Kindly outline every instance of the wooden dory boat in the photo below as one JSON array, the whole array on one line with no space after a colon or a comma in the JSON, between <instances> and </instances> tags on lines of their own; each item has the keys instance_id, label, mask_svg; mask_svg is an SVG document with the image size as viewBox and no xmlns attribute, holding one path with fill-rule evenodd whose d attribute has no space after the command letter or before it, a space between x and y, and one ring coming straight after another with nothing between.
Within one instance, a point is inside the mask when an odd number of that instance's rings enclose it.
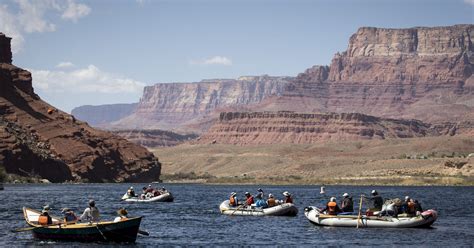
<instances>
[{"instance_id":1,"label":"wooden dory boat","mask_svg":"<svg viewBox=\"0 0 474 248\"><path fill-rule=\"evenodd\" d=\"M91 223L63 224L61 218L51 216L53 220L53 225L43 226L38 224L38 218L41 212L29 208L23 207L23 211L26 222L32 227L33 237L40 239L87 242L103 241L122 242L135 242L142 217L129 218L129 219L117 222L106 221L102 222Z\"/></svg>"},{"instance_id":2,"label":"wooden dory boat","mask_svg":"<svg viewBox=\"0 0 474 248\"><path fill-rule=\"evenodd\" d=\"M310 222L316 225L342 227L357 227L357 223L359 223L359 227L393 228L402 228L425 227L431 226L437 220L437 212L434 210L428 210L421 213L421 215L413 217L393 217L385 216L381 217L375 216L368 216L362 215L360 220L357 215L328 215L321 213L317 207L311 206L310 207L306 207L304 213Z\"/></svg>"},{"instance_id":3,"label":"wooden dory boat","mask_svg":"<svg viewBox=\"0 0 474 248\"><path fill-rule=\"evenodd\" d=\"M225 200L227 201L222 202L219 208L222 214L231 215L236 215L267 216L297 216L298 210L294 204L290 203L286 203L278 205L273 207L265 208L258 208L251 206L245 206L233 207L229 205L229 200Z\"/></svg>"}]
</instances>

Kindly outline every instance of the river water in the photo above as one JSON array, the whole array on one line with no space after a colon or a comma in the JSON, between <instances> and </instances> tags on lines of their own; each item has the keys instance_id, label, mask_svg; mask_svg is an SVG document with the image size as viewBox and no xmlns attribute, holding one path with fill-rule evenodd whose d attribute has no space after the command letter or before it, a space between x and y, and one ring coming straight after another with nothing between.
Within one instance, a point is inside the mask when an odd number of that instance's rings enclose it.
<instances>
[{"instance_id":1,"label":"river water","mask_svg":"<svg viewBox=\"0 0 474 248\"><path fill-rule=\"evenodd\" d=\"M319 195L319 186L208 185L192 184L163 184L175 195L175 201L171 203L125 203L120 201L121 197L130 185L138 189L145 185L136 184L82 184L78 185L56 184L47 185L5 185L5 190L0 192L1 201L0 208L0 247L25 246L81 246L85 244L65 242L47 242L33 239L30 232L13 233L9 230L26 227L21 208L25 206L40 210L45 203L51 205L53 215L60 215L60 208L70 207L80 214L87 205L88 199L94 198L103 219L114 219L117 208L124 207L128 210L130 216L145 216L140 228L149 232L151 236L139 236L135 244L119 245L140 247L161 245L178 246L226 246L230 245L239 246L283 245L304 246L372 246L380 245L429 247L436 246L472 246L474 242L474 187L382 187L352 186L326 186L326 195ZM358 196L363 193L368 195L373 188L377 189L383 197L402 197L409 195L420 201L424 209L431 208L438 210L439 218L430 229L367 229L320 227L313 225L304 217L303 210L307 205L323 206L330 196L337 196L338 202L345 191L354 196L355 205L358 205ZM275 217L229 216L221 215L218 208L220 203L227 198L230 192L236 191L242 199L244 191L255 192L261 187L266 194L272 193L281 199L283 190L291 192L299 209L297 217ZM96 243L92 246L110 246L117 247L117 244Z\"/></svg>"}]
</instances>

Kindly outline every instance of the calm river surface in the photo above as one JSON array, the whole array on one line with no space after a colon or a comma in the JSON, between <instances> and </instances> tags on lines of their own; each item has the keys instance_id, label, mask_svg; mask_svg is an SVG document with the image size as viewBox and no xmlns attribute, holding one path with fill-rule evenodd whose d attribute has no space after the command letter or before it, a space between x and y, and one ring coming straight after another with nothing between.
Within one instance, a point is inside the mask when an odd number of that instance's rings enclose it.
<instances>
[{"instance_id":1,"label":"calm river surface","mask_svg":"<svg viewBox=\"0 0 474 248\"><path fill-rule=\"evenodd\" d=\"M229 246L291 245L296 246L374 246L378 245L430 247L435 246L474 246L474 187L377 187L355 186L326 186L326 196L319 194L320 186L272 186L252 185L238 186L220 185L174 184L163 185L175 195L175 201L171 203L154 203L142 204L121 202L120 198L130 185L137 189L145 185L135 184L92 184L72 185L5 185L5 190L0 192L1 201L0 208L0 247L27 246L54 246L81 247L83 243L53 242L46 242L33 239L30 232L12 233L11 229L26 227L21 208L26 206L40 210L47 202L51 206L53 215L60 215L60 209L64 207L73 208L78 215L85 209L89 198L95 199L103 219L114 219L115 211L121 207L126 207L130 216L144 216L140 229L150 231L150 236L138 236L136 244L122 245L139 247L163 245L174 246ZM373 187L377 189L383 197L402 197L408 195L420 200L424 209L436 208L440 216L431 229L367 229L319 227L312 224L304 217L303 210L305 206L311 205L322 206L330 196L337 196L338 202L345 191L354 196L355 200L360 193L369 194ZM238 192L241 199L245 190L254 193L261 187L266 194L271 193L282 199L281 193L287 190L291 192L299 209L297 217L272 217L226 216L220 214L218 206L233 191ZM105 244L97 243L92 246L110 246L117 247L117 244Z\"/></svg>"}]
</instances>

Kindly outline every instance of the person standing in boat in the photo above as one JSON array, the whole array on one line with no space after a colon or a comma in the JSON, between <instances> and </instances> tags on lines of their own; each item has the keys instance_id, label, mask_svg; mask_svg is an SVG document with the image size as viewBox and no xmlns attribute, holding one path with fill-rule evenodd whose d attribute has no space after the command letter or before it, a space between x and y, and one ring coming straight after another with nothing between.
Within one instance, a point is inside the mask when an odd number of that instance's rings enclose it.
<instances>
[{"instance_id":1,"label":"person standing in boat","mask_svg":"<svg viewBox=\"0 0 474 248\"><path fill-rule=\"evenodd\" d=\"M277 205L278 200L275 199L273 195L273 194L270 193L268 196L267 203L268 207L273 207Z\"/></svg>"},{"instance_id":2,"label":"person standing in boat","mask_svg":"<svg viewBox=\"0 0 474 248\"><path fill-rule=\"evenodd\" d=\"M254 198L249 192L245 192L246 199L245 204L246 206L250 206L255 203Z\"/></svg>"},{"instance_id":3,"label":"person standing in boat","mask_svg":"<svg viewBox=\"0 0 474 248\"><path fill-rule=\"evenodd\" d=\"M293 203L293 198L292 198L290 193L288 191L284 191L286 192L283 192L283 194L285 197L284 203Z\"/></svg>"},{"instance_id":4,"label":"person standing in boat","mask_svg":"<svg viewBox=\"0 0 474 248\"><path fill-rule=\"evenodd\" d=\"M49 214L50 209L49 205L45 205L47 206L44 206L40 215L38 219L38 224L41 225L49 225L53 224L51 216Z\"/></svg>"},{"instance_id":5,"label":"person standing in boat","mask_svg":"<svg viewBox=\"0 0 474 248\"><path fill-rule=\"evenodd\" d=\"M89 200L89 207L85 209L83 213L80 218L82 222L98 222L100 218L100 214L98 209L95 205L95 201L93 200Z\"/></svg>"},{"instance_id":6,"label":"person standing in boat","mask_svg":"<svg viewBox=\"0 0 474 248\"><path fill-rule=\"evenodd\" d=\"M363 196L365 199L369 200L369 211L373 212L377 211L381 211L383 204L383 199L378 193L376 190L372 190L371 192L372 196L371 197Z\"/></svg>"},{"instance_id":7,"label":"person standing in boat","mask_svg":"<svg viewBox=\"0 0 474 248\"><path fill-rule=\"evenodd\" d=\"M238 206L238 198L236 197L237 193L233 192L232 192L229 199L229 205L234 207Z\"/></svg>"},{"instance_id":8,"label":"person standing in boat","mask_svg":"<svg viewBox=\"0 0 474 248\"><path fill-rule=\"evenodd\" d=\"M343 199L341 201L341 208L342 212L352 212L354 211L353 206L353 202L352 197L350 197L348 193L344 193L343 195Z\"/></svg>"},{"instance_id":9,"label":"person standing in boat","mask_svg":"<svg viewBox=\"0 0 474 248\"><path fill-rule=\"evenodd\" d=\"M336 214L343 212L337 204L336 199L335 197L331 197L329 202L325 205L327 206L320 212L326 212L326 214L331 215L338 215Z\"/></svg>"},{"instance_id":10,"label":"person standing in boat","mask_svg":"<svg viewBox=\"0 0 474 248\"><path fill-rule=\"evenodd\" d=\"M260 193L258 195L257 193L256 200L257 198L255 205L256 203L256 207L264 208L268 207L267 202L263 199L263 195L264 194Z\"/></svg>"}]
</instances>

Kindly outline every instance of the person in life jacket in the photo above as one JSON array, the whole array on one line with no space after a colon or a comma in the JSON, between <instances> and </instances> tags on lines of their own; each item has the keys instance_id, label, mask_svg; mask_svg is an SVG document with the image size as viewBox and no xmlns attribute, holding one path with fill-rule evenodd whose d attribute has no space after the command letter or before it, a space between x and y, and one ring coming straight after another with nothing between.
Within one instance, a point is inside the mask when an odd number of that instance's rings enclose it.
<instances>
[{"instance_id":1,"label":"person in life jacket","mask_svg":"<svg viewBox=\"0 0 474 248\"><path fill-rule=\"evenodd\" d=\"M293 203L293 198L292 198L290 193L288 191L284 191L286 192L283 192L283 194L285 197L284 203Z\"/></svg>"},{"instance_id":2,"label":"person in life jacket","mask_svg":"<svg viewBox=\"0 0 474 248\"><path fill-rule=\"evenodd\" d=\"M380 196L376 190L372 190L372 193L371 191L372 197L362 196L369 201L369 209L368 211L372 212L381 210L384 202L382 197Z\"/></svg>"},{"instance_id":3,"label":"person in life jacket","mask_svg":"<svg viewBox=\"0 0 474 248\"><path fill-rule=\"evenodd\" d=\"M272 207L277 205L277 201L274 197L273 194L270 193L268 196L267 203L268 207Z\"/></svg>"},{"instance_id":4,"label":"person in life jacket","mask_svg":"<svg viewBox=\"0 0 474 248\"><path fill-rule=\"evenodd\" d=\"M49 214L50 209L49 205L45 205L47 206L44 206L40 215L38 219L38 224L41 225L49 225L53 224L51 216Z\"/></svg>"},{"instance_id":5,"label":"person in life jacket","mask_svg":"<svg viewBox=\"0 0 474 248\"><path fill-rule=\"evenodd\" d=\"M100 219L100 214L98 209L95 205L95 201L93 200L89 200L89 207L85 209L83 213L80 218L81 221L86 222L98 222Z\"/></svg>"},{"instance_id":6,"label":"person in life jacket","mask_svg":"<svg viewBox=\"0 0 474 248\"><path fill-rule=\"evenodd\" d=\"M336 199L335 197L331 197L329 202L325 205L327 206L320 212L326 212L326 214L331 215L337 215L337 214L342 212L342 211L337 204Z\"/></svg>"},{"instance_id":7,"label":"person in life jacket","mask_svg":"<svg viewBox=\"0 0 474 248\"><path fill-rule=\"evenodd\" d=\"M232 192L229 199L229 205L235 207L238 205L238 198L236 197L237 193L233 192Z\"/></svg>"},{"instance_id":8,"label":"person in life jacket","mask_svg":"<svg viewBox=\"0 0 474 248\"><path fill-rule=\"evenodd\" d=\"M264 208L268 207L267 202L263 199L263 195L264 194L260 193L258 195L257 193L256 199L257 199L255 203L256 205L256 207Z\"/></svg>"},{"instance_id":9,"label":"person in life jacket","mask_svg":"<svg viewBox=\"0 0 474 248\"><path fill-rule=\"evenodd\" d=\"M245 204L247 206L249 206L255 203L254 201L254 197L248 192L245 192L246 199Z\"/></svg>"},{"instance_id":10,"label":"person in life jacket","mask_svg":"<svg viewBox=\"0 0 474 248\"><path fill-rule=\"evenodd\" d=\"M131 186L127 191L127 195L131 197L136 197L136 196L133 186Z\"/></svg>"},{"instance_id":11,"label":"person in life jacket","mask_svg":"<svg viewBox=\"0 0 474 248\"><path fill-rule=\"evenodd\" d=\"M343 196L344 197L341 201L341 210L344 212L352 212L354 211L353 206L353 202L352 197L350 197L348 193L344 193Z\"/></svg>"},{"instance_id":12,"label":"person in life jacket","mask_svg":"<svg viewBox=\"0 0 474 248\"><path fill-rule=\"evenodd\" d=\"M117 212L118 216L114 219L114 222L118 222L120 221L127 220L128 216L128 212L123 208L120 208Z\"/></svg>"},{"instance_id":13,"label":"person in life jacket","mask_svg":"<svg viewBox=\"0 0 474 248\"><path fill-rule=\"evenodd\" d=\"M69 208L63 208L61 212L64 214L64 221L67 223L73 223L77 222L78 219L73 210Z\"/></svg>"}]
</instances>

